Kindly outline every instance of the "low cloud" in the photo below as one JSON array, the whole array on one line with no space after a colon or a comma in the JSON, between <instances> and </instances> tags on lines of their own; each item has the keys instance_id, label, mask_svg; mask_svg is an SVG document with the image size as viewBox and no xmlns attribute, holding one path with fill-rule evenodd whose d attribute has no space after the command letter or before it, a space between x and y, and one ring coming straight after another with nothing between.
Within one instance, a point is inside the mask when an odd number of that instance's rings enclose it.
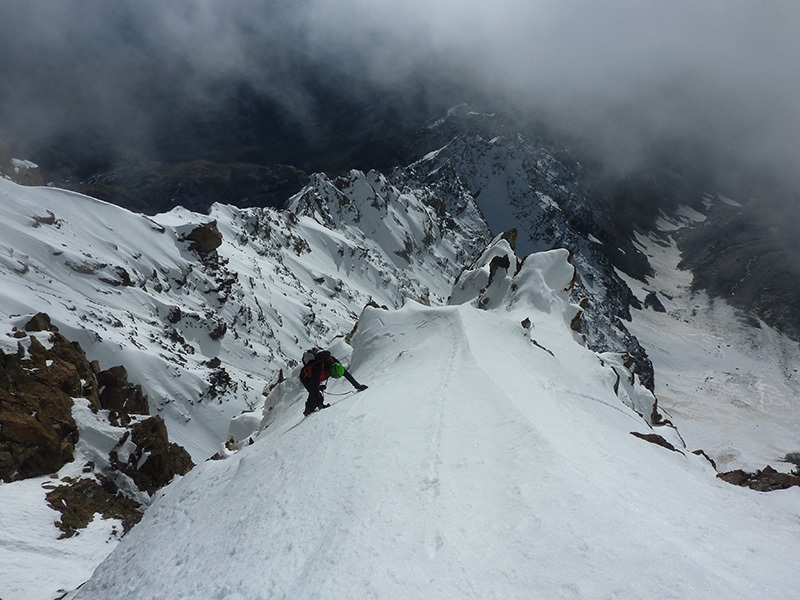
<instances>
[{"instance_id":1,"label":"low cloud","mask_svg":"<svg viewBox=\"0 0 800 600\"><path fill-rule=\"evenodd\" d=\"M411 87L445 102L478 97L513 106L582 141L617 171L631 170L653 157L657 147L673 147L702 156L724 181L753 172L767 173L782 184L797 187L800 159L794 147L800 136L800 62L794 25L800 21L800 5L767 0L756 3L740 0L675 1L635 0L601 3L586 0L511 0L490 4L473 0L336 0L302 0L291 3L250 0L118 0L110 3L99 0L6 0L0 10L0 136L38 136L89 125L115 131L131 143L146 143L152 133L153 117L164 103L214 104L222 81L243 80L302 119L309 101L308 64L363 81L399 97Z\"/></svg>"}]
</instances>

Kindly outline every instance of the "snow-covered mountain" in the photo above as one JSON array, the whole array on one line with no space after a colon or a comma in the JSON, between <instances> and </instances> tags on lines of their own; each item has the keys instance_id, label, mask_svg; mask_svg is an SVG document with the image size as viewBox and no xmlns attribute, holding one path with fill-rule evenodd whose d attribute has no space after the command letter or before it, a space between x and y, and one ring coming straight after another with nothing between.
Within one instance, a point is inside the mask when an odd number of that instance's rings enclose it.
<instances>
[{"instance_id":1,"label":"snow-covered mountain","mask_svg":"<svg viewBox=\"0 0 800 600\"><path fill-rule=\"evenodd\" d=\"M353 171L337 178L319 174L281 210L214 205L207 216L180 209L149 217L61 189L22 187L0 177L0 349L4 358L0 390L18 393L20 373L39 383L54 373L72 411L47 431L59 440L59 466L30 475L3 454L12 427L0 428L0 466L9 465L0 499L0 598L51 598L77 588L109 553L90 581L70 598L214 597L231 598L445 597L718 598L794 597L799 590L790 559L797 543L797 488L765 496L721 482L701 449L723 469L757 469L796 450L798 345L765 325L755 333L724 305L693 292L673 236L703 216L689 210L662 218L656 232L627 237L611 229L606 207L581 186L578 170L544 144L516 133L500 119L458 107L413 140L419 156L389 174ZM299 357L308 345L328 345L370 389L352 397L347 383L330 385L331 409L302 420L305 393L297 380ZM71 497L86 481L137 503L145 518L120 540L130 525L119 512L96 516L61 540ZM168 463L161 479L186 472L177 443L197 466L164 489L143 475L154 462ZM45 429L50 409L15 412L15 422ZM622 253L647 268L625 274L608 257ZM38 449L20 437L12 448L33 466ZM167 425L157 444L141 432L159 429L157 416ZM746 339L759 355L741 349Z\"/></svg>"},{"instance_id":2,"label":"snow-covered mountain","mask_svg":"<svg viewBox=\"0 0 800 600\"><path fill-rule=\"evenodd\" d=\"M357 315L367 303L399 308L407 297L442 304L459 269L489 241L489 231L474 203L451 206L448 214L410 194L401 193L379 174L354 172L333 181L320 174L284 211L215 206L208 217L179 209L152 219L75 193L49 188L26 188L0 179L2 244L2 349L5 356L31 357L31 346L51 345L50 332L33 333L27 325L33 315L45 312L64 339L79 343L99 372L123 364L129 381L140 385L149 402L149 412L164 419L171 441L187 449L196 464L225 449L233 418L262 407L264 389L290 372L305 348L347 335L356 325ZM63 458L75 457L58 472L59 480L106 477L121 489L133 487L109 457L125 434L110 412L79 399L60 427ZM46 505L43 484L52 488L49 477L2 484L4 522L16 522L19 496L36 497L47 538L57 536L58 514ZM54 587L44 579L44 589L75 586L87 577L101 556L80 555L64 572L64 582ZM28 545L27 533L8 530L0 551L9 561ZM31 563L4 579L17 590L38 577L40 565ZM42 453L40 440L15 436L3 448L22 443L21 458ZM37 428L45 412L32 409L19 426ZM97 525L96 538L115 540L116 524ZM5 478L16 481L25 470L11 460ZM58 548L80 547L83 541L76 538L59 542ZM135 493L137 502L149 504L149 493ZM43 359L42 368L62 359L49 356ZM9 426L0 433L14 434Z\"/></svg>"},{"instance_id":3,"label":"snow-covered mountain","mask_svg":"<svg viewBox=\"0 0 800 600\"><path fill-rule=\"evenodd\" d=\"M176 438L198 460L206 459L226 436L226 419L260 404L264 381L272 381L281 369L293 366L307 344L350 332L361 308L369 302L398 307L407 296L442 302L449 292L448 286L464 262L488 240L488 232L475 206L466 206L449 229L442 229L434 209L410 195L403 195L380 175L355 172L334 182L321 175L283 211L215 206L208 217L179 209L151 219L74 193L45 188L22 188L2 180L3 310L9 330L4 347L15 353L17 341L9 331L35 312L46 312L69 339L79 342L102 367L123 363L134 381L140 383ZM192 232L203 233L211 242L194 241Z\"/></svg>"},{"instance_id":4,"label":"snow-covered mountain","mask_svg":"<svg viewBox=\"0 0 800 600\"><path fill-rule=\"evenodd\" d=\"M778 331L753 315L746 313L723 300L711 298L707 292L694 289L692 273L679 268L683 256L677 246L685 231L707 220L706 215L685 208L678 214L660 219L658 231L637 237L654 270L654 276L646 282L625 278L642 302L660 306L661 310L636 310L629 328L646 348L657 373L655 390L661 411L676 424L687 444L704 449L715 461L720 472L738 469L753 471L769 464L782 471L790 470L792 463L785 460L787 455L796 454L800 445L797 426L800 421L800 354L797 341ZM714 204L730 203L729 198L708 198L708 213L715 213Z\"/></svg>"},{"instance_id":5,"label":"snow-covered mountain","mask_svg":"<svg viewBox=\"0 0 800 600\"><path fill-rule=\"evenodd\" d=\"M581 165L544 141L521 134L516 123L500 115L478 113L465 106L459 106L418 134L413 143L420 151L435 148L407 167L396 172L394 178L413 189L434 189L443 197L467 197L475 200L493 232L518 229L517 243L520 255L555 248L570 248L578 274L572 296L574 301L583 303L587 317L582 332L595 350L625 351L633 358L636 372L649 388L653 385L652 365L645 351L628 331L623 321L630 321L630 306L639 304L612 264L611 255L625 255L627 264L647 264L646 259L627 232L616 231L611 213L614 207L602 201L586 183ZM645 276L648 269L629 269L631 275Z\"/></svg>"},{"instance_id":6,"label":"snow-covered mountain","mask_svg":"<svg viewBox=\"0 0 800 600\"><path fill-rule=\"evenodd\" d=\"M351 370L371 386L363 393L335 399L332 408L303 420L300 386L290 379L253 443L223 461L203 463L161 495L140 524L73 597L80 599L190 597L201 598L529 598L533 597L618 598L722 598L793 597L799 586L792 557L800 544L797 494L766 497L720 482L706 459L686 451L670 427L658 427L679 449L646 443L653 428L627 405L654 401L644 387L630 384L618 356L599 356L586 348L569 325L578 310L567 298L575 274L565 250L548 251L517 262L505 240L498 240L460 280L452 306L427 307L410 300L400 310L365 309L352 342ZM490 268L496 257L508 258L509 268Z\"/></svg>"}]
</instances>

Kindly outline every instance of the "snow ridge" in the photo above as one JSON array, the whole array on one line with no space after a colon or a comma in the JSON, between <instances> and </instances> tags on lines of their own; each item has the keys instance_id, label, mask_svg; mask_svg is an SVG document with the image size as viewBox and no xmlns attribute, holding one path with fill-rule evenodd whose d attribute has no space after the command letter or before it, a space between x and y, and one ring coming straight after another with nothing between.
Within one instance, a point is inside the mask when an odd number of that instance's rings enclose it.
<instances>
[{"instance_id":1,"label":"snow ridge","mask_svg":"<svg viewBox=\"0 0 800 600\"><path fill-rule=\"evenodd\" d=\"M290 210L246 209L215 205L207 217L179 208L151 219L78 194L47 188L23 188L1 180L2 212L0 259L2 317L7 326L16 326L37 312L47 312L65 335L78 343L105 368L124 363L132 381L140 383L167 424L173 437L200 461L214 453L227 433L229 418L261 404L261 390L286 365L296 364L296 358L310 343L324 343L351 330L360 309L369 302L399 307L406 296L441 302L462 258L488 238L482 222L455 224L444 232L434 210L412 195L401 194L378 175L352 172L344 183L319 176L290 203ZM222 245L213 253L198 256L183 240L193 229L212 221L222 234ZM3 349L16 352L16 339L3 335ZM312 196L318 199L313 214L307 204Z\"/></svg>"},{"instance_id":2,"label":"snow ridge","mask_svg":"<svg viewBox=\"0 0 800 600\"><path fill-rule=\"evenodd\" d=\"M436 148L408 166L393 173L393 179L399 187L410 190L433 189L442 196L477 203L493 232L497 233L514 228L518 231L516 249L521 256L554 248L569 248L578 276L572 295L574 302L585 302L584 334L589 345L597 351L627 352L634 360L638 377L652 390L654 374L648 355L624 324L631 319L630 307L639 303L611 263L609 255L625 256L629 263L643 269L647 262L639 247L615 231L608 206L601 203L602 194L587 185L582 164L543 141L524 135L513 121L501 115L481 114L462 105L428 128L416 141L420 154L431 147Z\"/></svg>"},{"instance_id":3,"label":"snow ridge","mask_svg":"<svg viewBox=\"0 0 800 600\"><path fill-rule=\"evenodd\" d=\"M149 397L151 411L165 419L171 440L188 449L196 464L227 450L223 444L243 424L263 402L262 390L295 366L302 351L310 345L327 344L349 333L366 303L399 307L407 296L442 303L461 261L488 241L488 231L481 219L452 218L413 195L400 193L377 175L354 172L340 181L320 176L293 200L296 210L246 209L215 205L207 216L180 209L150 218L82 195L57 189L24 187L0 179L0 349L16 355L19 341L15 334L37 312L46 312L63 335L79 344L103 369L122 364ZM99 520L76 538L55 543L57 514L45 504L47 477L0 485L3 523L20 521L10 507L23 499L43 521L35 530L44 547L62 547L55 554L74 558L62 568L51 565L52 579L43 578L30 545L21 553L16 533L0 531L0 563L14 556L14 575L0 578L14 587L0 590L0 597L40 598L81 583L117 541L118 523ZM74 461L63 468L58 477L91 477L83 467L106 473L110 463L105 457L123 431L104 424L100 416L88 415L78 400L73 415L82 433ZM188 238L197 229L221 232L221 244L211 251L195 252ZM380 236L377 229L384 218L408 232L404 237ZM306 198L318 197L314 214L305 209ZM370 227L371 240L358 222Z\"/></svg>"},{"instance_id":4,"label":"snow ridge","mask_svg":"<svg viewBox=\"0 0 800 600\"><path fill-rule=\"evenodd\" d=\"M569 283L575 273L564 250L529 256L517 274L496 272L496 281L510 276L512 285L494 287L478 275L509 246L501 238L461 279L461 304L430 308L410 300L400 309L365 308L352 341L351 370L371 387L305 419L300 415L304 395L290 379L266 426L251 444L222 461L206 462L166 489L142 521L72 598L87 600L113 595L119 598L434 598L721 598L790 597L799 589L792 557L800 538L798 511L786 495L763 498L719 482L705 459L645 443L628 432L650 433L653 429L617 395L613 366L589 349L570 327ZM332 384L332 392L346 391L347 383ZM480 297L489 297L492 308L481 307Z\"/></svg>"}]
</instances>

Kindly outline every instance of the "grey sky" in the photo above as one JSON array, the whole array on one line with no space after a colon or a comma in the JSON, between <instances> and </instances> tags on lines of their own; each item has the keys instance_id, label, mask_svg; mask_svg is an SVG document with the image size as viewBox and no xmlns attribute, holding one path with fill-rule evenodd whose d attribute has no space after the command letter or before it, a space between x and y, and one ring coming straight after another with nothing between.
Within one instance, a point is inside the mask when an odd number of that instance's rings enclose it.
<instances>
[{"instance_id":1,"label":"grey sky","mask_svg":"<svg viewBox=\"0 0 800 600\"><path fill-rule=\"evenodd\" d=\"M218 77L241 76L302 115L305 85L294 80L296 60L299 54L346 71L355 69L377 84L399 91L424 74L430 79L455 77L463 84L543 116L557 127L585 137L620 169L635 164L642 152L663 141L681 140L705 146L709 154L757 168L768 166L790 181L800 173L800 157L795 149L800 133L800 110L797 102L800 83L800 3L784 1L702 0L508 0L491 3L475 0L304 0L288 2L241 0L4 0L0 7L0 132L34 132L86 119L123 120L131 132L146 132L150 108L140 96L139 83L157 75L164 94L205 98Z\"/></svg>"}]
</instances>

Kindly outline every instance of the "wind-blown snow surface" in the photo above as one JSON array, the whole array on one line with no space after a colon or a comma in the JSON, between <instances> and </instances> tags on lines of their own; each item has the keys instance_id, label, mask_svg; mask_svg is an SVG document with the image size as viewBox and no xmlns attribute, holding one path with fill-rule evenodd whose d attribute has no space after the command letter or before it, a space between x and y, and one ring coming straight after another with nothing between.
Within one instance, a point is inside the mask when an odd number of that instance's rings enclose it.
<instances>
[{"instance_id":1,"label":"wind-blown snow surface","mask_svg":"<svg viewBox=\"0 0 800 600\"><path fill-rule=\"evenodd\" d=\"M528 276L509 285L506 295L493 295L494 309L479 310L474 302L434 309L409 302L400 310L365 309L353 342L351 371L370 388L354 396L338 397L331 408L302 420L303 394L293 380L264 422L268 425L254 443L225 460L204 463L165 490L138 525L73 597L79 599L224 598L229 600L327 598L635 598L797 598L800 584L795 558L800 550L800 495L796 489L766 495L720 482L704 459L646 443L628 432L650 432L649 426L614 393L615 371L581 344L567 322L573 311L562 288L567 253L553 252L531 260ZM349 388L344 382L330 390L341 394ZM520 325L527 317L533 323L529 330Z\"/></svg>"}]
</instances>

